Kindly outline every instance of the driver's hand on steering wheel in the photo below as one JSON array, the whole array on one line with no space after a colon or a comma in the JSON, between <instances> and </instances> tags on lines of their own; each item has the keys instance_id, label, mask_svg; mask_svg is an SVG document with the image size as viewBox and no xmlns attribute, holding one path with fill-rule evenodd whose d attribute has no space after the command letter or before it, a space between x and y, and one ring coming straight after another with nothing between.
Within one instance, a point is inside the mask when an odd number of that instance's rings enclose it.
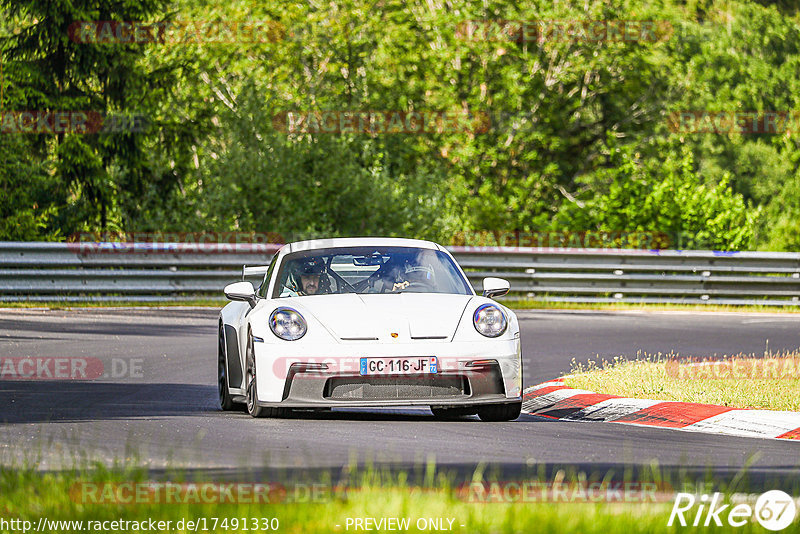
<instances>
[{"instance_id":1,"label":"driver's hand on steering wheel","mask_svg":"<svg viewBox=\"0 0 800 534\"><path fill-rule=\"evenodd\" d=\"M392 291L396 291L406 289L410 284L410 282L406 280L406 281L394 283L392 290Z\"/></svg>"}]
</instances>

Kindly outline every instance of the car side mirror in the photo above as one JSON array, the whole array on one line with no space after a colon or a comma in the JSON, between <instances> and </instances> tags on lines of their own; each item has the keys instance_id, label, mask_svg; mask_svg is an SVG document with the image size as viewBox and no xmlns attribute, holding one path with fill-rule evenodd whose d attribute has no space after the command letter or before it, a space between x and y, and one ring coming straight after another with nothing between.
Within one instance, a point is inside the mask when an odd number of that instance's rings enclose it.
<instances>
[{"instance_id":1,"label":"car side mirror","mask_svg":"<svg viewBox=\"0 0 800 534\"><path fill-rule=\"evenodd\" d=\"M505 295L510 291L510 283L504 279L492 277L483 278L483 297L493 298Z\"/></svg>"},{"instance_id":2,"label":"car side mirror","mask_svg":"<svg viewBox=\"0 0 800 534\"><path fill-rule=\"evenodd\" d=\"M224 294L229 300L238 301L245 301L249 303L251 307L255 307L257 301L254 287L252 283L248 281L241 281L227 285L224 289Z\"/></svg>"}]
</instances>

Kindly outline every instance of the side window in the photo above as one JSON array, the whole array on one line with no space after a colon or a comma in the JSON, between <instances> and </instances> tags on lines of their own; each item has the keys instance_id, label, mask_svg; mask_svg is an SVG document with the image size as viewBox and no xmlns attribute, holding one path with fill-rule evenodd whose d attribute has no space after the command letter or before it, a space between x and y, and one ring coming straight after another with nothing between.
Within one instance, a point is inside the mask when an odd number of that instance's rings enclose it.
<instances>
[{"instance_id":1,"label":"side window","mask_svg":"<svg viewBox=\"0 0 800 534\"><path fill-rule=\"evenodd\" d=\"M263 298L267 298L267 293L271 278L276 265L277 261L278 254L276 253L273 257L266 273L263 281L258 290L258 295Z\"/></svg>"}]
</instances>

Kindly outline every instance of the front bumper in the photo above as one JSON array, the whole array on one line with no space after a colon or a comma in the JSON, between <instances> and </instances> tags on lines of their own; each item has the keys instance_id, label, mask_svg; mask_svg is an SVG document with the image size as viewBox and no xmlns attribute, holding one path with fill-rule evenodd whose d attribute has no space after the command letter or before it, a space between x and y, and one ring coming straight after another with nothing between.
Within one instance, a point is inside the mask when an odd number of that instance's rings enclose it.
<instances>
[{"instance_id":1,"label":"front bumper","mask_svg":"<svg viewBox=\"0 0 800 534\"><path fill-rule=\"evenodd\" d=\"M309 346L255 343L258 405L268 407L303 408L345 406L362 407L409 406L459 406L520 401L522 371L519 339L479 342L455 342L427 344L361 344ZM439 373L427 375L359 375L358 362L361 357L424 357L437 356L440 366ZM288 357L283 350L288 346L298 349Z\"/></svg>"}]
</instances>

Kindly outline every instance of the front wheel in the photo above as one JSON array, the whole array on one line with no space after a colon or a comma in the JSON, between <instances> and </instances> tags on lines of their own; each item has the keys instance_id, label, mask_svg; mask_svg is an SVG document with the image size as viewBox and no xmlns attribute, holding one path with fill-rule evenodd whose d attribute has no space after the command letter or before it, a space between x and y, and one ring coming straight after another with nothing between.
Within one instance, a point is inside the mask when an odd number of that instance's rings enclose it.
<instances>
[{"instance_id":1,"label":"front wheel","mask_svg":"<svg viewBox=\"0 0 800 534\"><path fill-rule=\"evenodd\" d=\"M248 331L248 336L246 352L246 404L248 413L254 418L269 417L281 417L288 414L289 410L282 408L259 406L257 402L257 376L252 334Z\"/></svg>"},{"instance_id":2,"label":"front wheel","mask_svg":"<svg viewBox=\"0 0 800 534\"><path fill-rule=\"evenodd\" d=\"M481 420L487 422L509 421L517 419L520 416L522 403L520 402L501 404L495 404L482 406L478 408L478 415Z\"/></svg>"},{"instance_id":3,"label":"front wheel","mask_svg":"<svg viewBox=\"0 0 800 534\"><path fill-rule=\"evenodd\" d=\"M218 362L218 383L219 403L221 410L226 411L234 410L237 406L232 399L229 389L226 359L226 349L223 330L221 325L219 331Z\"/></svg>"}]
</instances>

